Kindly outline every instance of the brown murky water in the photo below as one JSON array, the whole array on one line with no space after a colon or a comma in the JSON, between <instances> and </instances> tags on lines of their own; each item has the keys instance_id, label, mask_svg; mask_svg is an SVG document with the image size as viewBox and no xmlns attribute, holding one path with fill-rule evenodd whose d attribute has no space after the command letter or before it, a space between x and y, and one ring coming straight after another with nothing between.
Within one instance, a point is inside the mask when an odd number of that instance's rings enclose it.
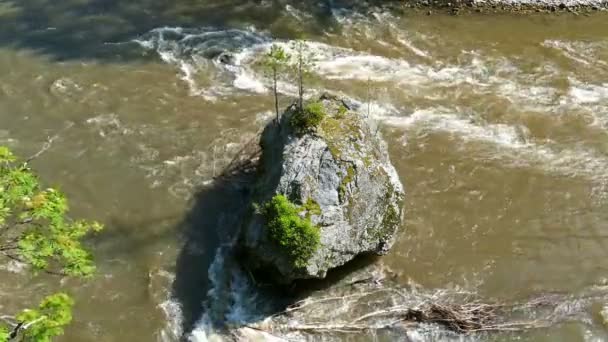
<instances>
[{"instance_id":1,"label":"brown murky water","mask_svg":"<svg viewBox=\"0 0 608 342\"><path fill-rule=\"evenodd\" d=\"M294 4L273 8L233 1L180 1L165 5L142 3L61 2L31 1L0 3L0 141L25 157L36 152L50 139L52 147L32 163L45 182L69 193L73 215L103 221L108 230L90 241L99 264L99 275L90 283L26 274L10 263L0 267L0 311L8 311L31 303L62 286L77 298L76 320L61 341L172 341L183 323L190 328L211 285L207 273L220 242L228 240L230 226L223 231L198 231L197 244L185 242L213 204L202 204L198 192L269 119L272 103L265 86L268 81L253 64L273 36L286 39L299 31L308 32L308 46L318 56L312 93L330 89L363 102L369 101L370 115L380 123L390 147L391 156L408 191L406 228L384 263L399 275L400 281L429 289L465 289L495 300L512 301L554 291L575 296L606 285L608 277L608 19L605 15L423 17L410 14L400 17L379 11L365 16L346 9L299 8ZM598 341L608 339L594 306L591 319L505 337L486 336L480 339L547 341ZM235 65L223 65L214 57L223 49L235 53ZM289 97L294 87L282 83L281 91ZM189 293L180 298L169 299L174 291ZM186 317L180 322L179 303Z\"/></svg>"}]
</instances>

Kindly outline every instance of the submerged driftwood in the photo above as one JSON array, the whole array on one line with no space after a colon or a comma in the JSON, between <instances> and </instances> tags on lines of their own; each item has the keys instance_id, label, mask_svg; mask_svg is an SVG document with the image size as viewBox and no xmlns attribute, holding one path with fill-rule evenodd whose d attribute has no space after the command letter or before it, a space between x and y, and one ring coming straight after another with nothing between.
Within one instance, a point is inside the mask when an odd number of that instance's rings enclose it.
<instances>
[{"instance_id":1,"label":"submerged driftwood","mask_svg":"<svg viewBox=\"0 0 608 342\"><path fill-rule=\"evenodd\" d=\"M340 281L310 295L260 322L248 324L234 333L238 340L250 340L251 336L265 337L262 341L322 340L328 341L348 339L348 336L363 333L384 337L390 340L407 340L407 333L421 328L433 336L432 340L444 340L461 335L492 333L501 332L505 333L550 327L567 321L589 321L592 306L598 303L605 303L608 298L608 288L594 288L577 296L556 293L537 296L521 302L502 303L485 300L475 293L460 289L424 291L414 287L401 285L380 265L376 264L357 271Z\"/></svg>"}]
</instances>

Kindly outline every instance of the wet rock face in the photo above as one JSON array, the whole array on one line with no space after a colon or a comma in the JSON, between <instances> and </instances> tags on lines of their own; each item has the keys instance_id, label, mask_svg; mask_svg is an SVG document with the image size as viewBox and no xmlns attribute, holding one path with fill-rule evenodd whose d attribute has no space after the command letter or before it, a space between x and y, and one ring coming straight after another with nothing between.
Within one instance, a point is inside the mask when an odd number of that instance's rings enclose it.
<instances>
[{"instance_id":1,"label":"wet rock face","mask_svg":"<svg viewBox=\"0 0 608 342\"><path fill-rule=\"evenodd\" d=\"M263 134L261 142L263 151L260 177L255 188L254 201L261 205L280 193L295 204L303 206L307 203L316 203L320 209L305 214L320 230L320 243L304 267L296 267L279 245L270 239L265 218L254 212L245 220L242 232L241 245L247 256L246 261L254 269L277 270L279 281L288 282L297 279L324 278L328 270L343 265L359 254L384 254L392 247L401 224L403 213L404 189L389 159L385 144L362 115L356 111L355 106L325 95L321 100L325 116L317 127L303 133L296 133L290 122L295 113L293 105L284 114L279 125L270 123Z\"/></svg>"}]
</instances>

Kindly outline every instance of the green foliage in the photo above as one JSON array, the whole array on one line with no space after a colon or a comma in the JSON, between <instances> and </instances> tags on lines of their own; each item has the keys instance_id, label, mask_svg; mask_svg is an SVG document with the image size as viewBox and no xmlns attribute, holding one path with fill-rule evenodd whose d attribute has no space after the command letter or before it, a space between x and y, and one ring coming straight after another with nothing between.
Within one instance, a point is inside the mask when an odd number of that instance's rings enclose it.
<instances>
[{"instance_id":1,"label":"green foliage","mask_svg":"<svg viewBox=\"0 0 608 342\"><path fill-rule=\"evenodd\" d=\"M291 125L297 134L302 134L315 128L322 122L326 115L322 102L310 102L302 111L298 111L294 113L290 121Z\"/></svg>"},{"instance_id":2,"label":"green foliage","mask_svg":"<svg viewBox=\"0 0 608 342\"><path fill-rule=\"evenodd\" d=\"M263 65L267 71L272 72L276 70L281 70L285 68L290 58L289 54L280 46L276 44L273 44L270 49L266 54L263 61Z\"/></svg>"},{"instance_id":3,"label":"green foliage","mask_svg":"<svg viewBox=\"0 0 608 342\"><path fill-rule=\"evenodd\" d=\"M73 300L66 294L59 293L45 297L36 309L26 309L14 318L15 322L12 327L4 326L0 326L0 342L8 342L11 334L15 334L14 339L18 341L50 342L53 337L59 336L64 333L64 327L70 323L72 319L72 308L74 304Z\"/></svg>"},{"instance_id":4,"label":"green foliage","mask_svg":"<svg viewBox=\"0 0 608 342\"><path fill-rule=\"evenodd\" d=\"M291 64L293 68L298 87L298 110L303 111L303 107L305 87L305 81L311 76L313 68L315 64L315 56L307 46L303 40L297 40L292 43L292 48L294 51L295 57Z\"/></svg>"},{"instance_id":5,"label":"green foliage","mask_svg":"<svg viewBox=\"0 0 608 342\"><path fill-rule=\"evenodd\" d=\"M8 148L4 146L0 146L0 163L7 162L14 162L16 159L14 155L12 153Z\"/></svg>"},{"instance_id":6,"label":"green foliage","mask_svg":"<svg viewBox=\"0 0 608 342\"><path fill-rule=\"evenodd\" d=\"M310 117L314 124L316 125L325 117L325 113L323 105L321 102L311 102L305 107L304 111L309 114Z\"/></svg>"},{"instance_id":7,"label":"green foliage","mask_svg":"<svg viewBox=\"0 0 608 342\"><path fill-rule=\"evenodd\" d=\"M268 202L263 205L261 211L265 218L270 239L283 248L292 261L295 267L302 268L306 266L309 259L317 249L320 243L320 235L319 228L311 223L309 217L304 218L300 216L301 212L314 205L308 204L304 207L300 207L292 203L283 195L276 195ZM320 214L320 207L318 211Z\"/></svg>"},{"instance_id":8,"label":"green foliage","mask_svg":"<svg viewBox=\"0 0 608 342\"><path fill-rule=\"evenodd\" d=\"M338 109L336 116L337 119L343 119L346 115L348 111L348 108L342 104Z\"/></svg>"},{"instance_id":9,"label":"green foliage","mask_svg":"<svg viewBox=\"0 0 608 342\"><path fill-rule=\"evenodd\" d=\"M282 47L273 43L268 53L264 57L262 62L265 70L272 76L273 84L273 92L275 103L276 120L279 121L279 106L277 86L277 82L279 74L283 72L287 68L288 62L290 57Z\"/></svg>"},{"instance_id":10,"label":"green foliage","mask_svg":"<svg viewBox=\"0 0 608 342\"><path fill-rule=\"evenodd\" d=\"M0 342L4 342L8 341L9 337L9 333L8 329L4 326L0 325Z\"/></svg>"},{"instance_id":11,"label":"green foliage","mask_svg":"<svg viewBox=\"0 0 608 342\"><path fill-rule=\"evenodd\" d=\"M16 317L18 321L23 323L25 328L19 331L24 340L28 341L45 342L49 342L53 337L62 335L64 331L64 327L70 323L72 319L72 309L74 302L69 296L63 293L59 293L47 297L42 301L37 309L26 309Z\"/></svg>"},{"instance_id":12,"label":"green foliage","mask_svg":"<svg viewBox=\"0 0 608 342\"><path fill-rule=\"evenodd\" d=\"M380 228L377 233L379 239L384 239L389 237L397 226L401 224L401 218L398 212L395 208L392 203L396 202L398 207L402 207L403 198L396 192L394 187L391 183L387 181L386 186L387 190L383 200L386 210L381 223Z\"/></svg>"},{"instance_id":13,"label":"green foliage","mask_svg":"<svg viewBox=\"0 0 608 342\"><path fill-rule=\"evenodd\" d=\"M91 232L98 232L104 228L98 222L74 221L67 218L68 202L62 193L52 188L42 189L36 176L26 163L20 163L7 147L0 146L0 254L29 263L34 269L51 271L53 267L60 267L64 274L85 277L91 276L95 270L91 255L81 244L81 239ZM49 342L52 338L63 334L65 326L71 322L73 301L69 296L63 293L58 293L45 298L36 309L26 309L14 318L16 326L0 326L0 342L8 341L11 333L16 333L19 341Z\"/></svg>"},{"instance_id":14,"label":"green foliage","mask_svg":"<svg viewBox=\"0 0 608 342\"><path fill-rule=\"evenodd\" d=\"M16 159L6 147L0 147L0 230L3 234L0 241L0 252L28 263L38 270L49 270L53 267L59 267L67 275L87 277L92 275L95 270L92 258L89 252L85 250L81 243L82 238L90 232L99 232L103 227L98 222L74 221L67 218L68 204L64 195L56 189L41 189L38 179L26 163L18 164Z\"/></svg>"}]
</instances>

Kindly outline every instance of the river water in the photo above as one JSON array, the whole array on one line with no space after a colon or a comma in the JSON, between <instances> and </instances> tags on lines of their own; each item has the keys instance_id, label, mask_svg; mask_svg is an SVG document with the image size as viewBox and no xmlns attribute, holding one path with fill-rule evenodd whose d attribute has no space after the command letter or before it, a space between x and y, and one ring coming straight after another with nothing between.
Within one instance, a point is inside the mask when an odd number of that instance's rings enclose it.
<instances>
[{"instance_id":1,"label":"river water","mask_svg":"<svg viewBox=\"0 0 608 342\"><path fill-rule=\"evenodd\" d=\"M175 341L194 330L193 340L204 341L206 311L216 296L215 275L231 271L218 261L217 247L230 241L234 226L228 217L209 223L216 212L236 204L205 187L273 115L268 81L255 62L273 40L288 47L291 38L303 35L316 60L309 96L328 90L362 102L381 128L396 167L408 193L404 229L392 252L380 261L397 275L397 282L428 291L469 291L489 300L511 302L547 293L560 293L573 299L559 310L584 312L568 323L513 334L473 336L473 340L580 341L608 341L599 313L606 302L595 302L583 309L577 299L590 291L602 291L608 283L608 25L607 15L579 16L447 15L397 14L381 10L362 11L348 7L219 0L153 2L1 0L0 15L0 142L26 157L48 147L32 164L47 184L57 186L69 195L73 215L105 222L107 230L90 241L99 265L99 275L87 282L29 274L13 263L0 266L0 309L7 312L31 304L61 287L76 297L75 321L59 341ZM230 290L235 308L226 320L255 311L243 296L245 284L236 283ZM284 106L295 89L288 81L280 83ZM224 50L234 54L233 65L222 64L216 56ZM409 337L418 340L435 340L421 331Z\"/></svg>"}]
</instances>

